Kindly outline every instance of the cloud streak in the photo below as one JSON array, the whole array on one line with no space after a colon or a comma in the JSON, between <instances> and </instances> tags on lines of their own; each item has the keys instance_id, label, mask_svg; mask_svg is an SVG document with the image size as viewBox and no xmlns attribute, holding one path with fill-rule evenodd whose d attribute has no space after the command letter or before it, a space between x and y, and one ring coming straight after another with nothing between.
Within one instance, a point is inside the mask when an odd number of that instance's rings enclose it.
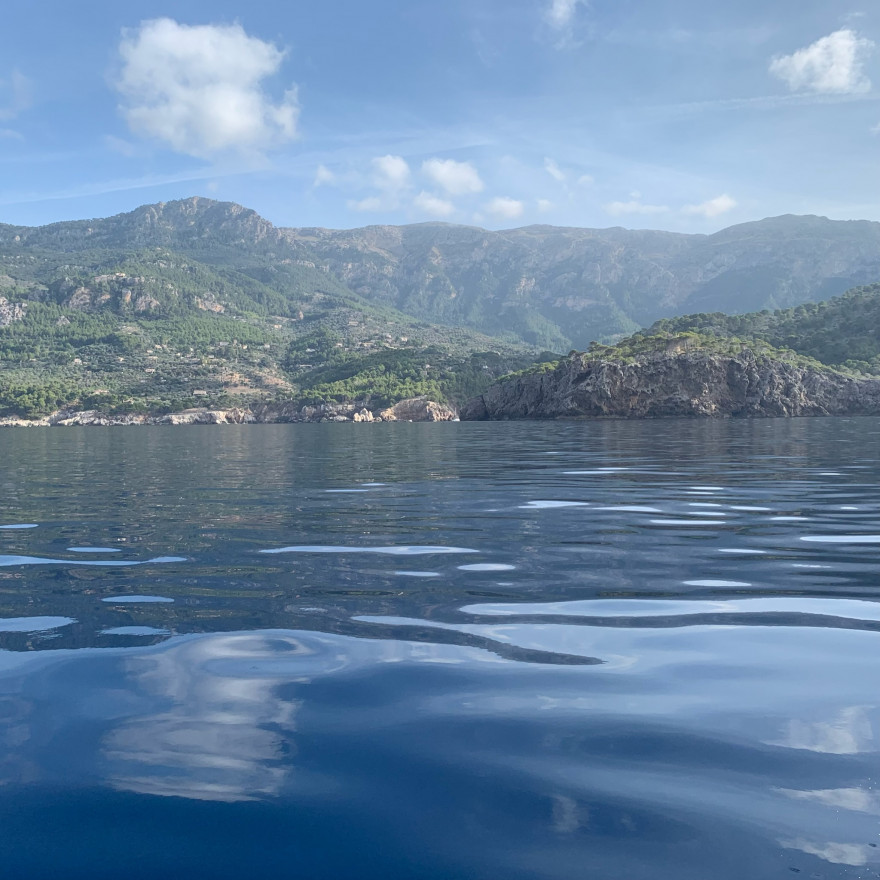
<instances>
[{"instance_id":1,"label":"cloud streak","mask_svg":"<svg viewBox=\"0 0 880 880\"><path fill-rule=\"evenodd\" d=\"M545 157L544 162L544 168L547 173L557 181L561 183L566 181L566 174L552 158Z\"/></svg>"},{"instance_id":2,"label":"cloud streak","mask_svg":"<svg viewBox=\"0 0 880 880\"><path fill-rule=\"evenodd\" d=\"M643 203L636 198L626 202L620 201L614 201L603 206L606 213L615 217L630 215L654 215L668 213L670 209L668 206L647 204Z\"/></svg>"}]
</instances>

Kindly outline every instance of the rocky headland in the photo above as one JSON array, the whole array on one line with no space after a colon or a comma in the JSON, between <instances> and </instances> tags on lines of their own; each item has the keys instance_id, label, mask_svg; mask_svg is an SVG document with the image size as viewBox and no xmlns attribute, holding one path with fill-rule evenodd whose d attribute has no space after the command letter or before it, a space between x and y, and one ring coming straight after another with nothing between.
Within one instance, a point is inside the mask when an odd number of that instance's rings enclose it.
<instances>
[{"instance_id":1,"label":"rocky headland","mask_svg":"<svg viewBox=\"0 0 880 880\"><path fill-rule=\"evenodd\" d=\"M538 370L502 379L483 394L468 401L460 411L461 420L547 419L568 418L756 417L880 414L880 378L860 378L777 354L762 354L746 347L734 354L708 350L675 350L675 344L668 350L648 352L633 358L605 358L592 353L572 353L552 369Z\"/></svg>"}]
</instances>

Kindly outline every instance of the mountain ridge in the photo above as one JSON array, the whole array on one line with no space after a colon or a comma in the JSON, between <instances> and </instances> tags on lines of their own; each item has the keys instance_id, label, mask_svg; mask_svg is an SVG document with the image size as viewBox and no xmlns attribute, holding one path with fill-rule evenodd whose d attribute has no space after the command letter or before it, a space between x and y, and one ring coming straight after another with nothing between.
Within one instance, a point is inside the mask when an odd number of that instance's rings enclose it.
<instances>
[{"instance_id":1,"label":"mountain ridge","mask_svg":"<svg viewBox=\"0 0 880 880\"><path fill-rule=\"evenodd\" d=\"M274 395L312 403L360 398L375 388L381 406L403 397L429 393L454 402L481 383L527 365L539 354L587 347L595 340L614 341L645 326L689 312L756 311L824 299L880 277L880 223L788 215L736 225L708 236L613 227L602 229L534 225L498 231L439 222L395 226L376 224L349 230L277 227L253 210L234 203L197 197L143 206L113 217L61 222L39 227L0 225L0 394L13 409L29 400L39 409L108 394L119 407L137 401L151 409L192 406L196 392L218 407Z\"/></svg>"},{"instance_id":2,"label":"mountain ridge","mask_svg":"<svg viewBox=\"0 0 880 880\"><path fill-rule=\"evenodd\" d=\"M213 250L226 254L298 259L318 264L357 294L422 319L472 328L491 335L511 333L532 344L549 348L585 347L591 340L625 335L658 319L696 311L738 312L791 306L828 297L880 277L880 223L863 220L837 221L815 215L781 215L738 224L707 235L615 226L597 229L539 224L494 231L472 226L433 221L406 225L375 224L349 229L276 226L251 209L202 197L146 205L113 217L56 223L38 227L0 226L0 245L17 235L21 247L60 248L74 252L98 248L163 246L203 253Z\"/></svg>"}]
</instances>

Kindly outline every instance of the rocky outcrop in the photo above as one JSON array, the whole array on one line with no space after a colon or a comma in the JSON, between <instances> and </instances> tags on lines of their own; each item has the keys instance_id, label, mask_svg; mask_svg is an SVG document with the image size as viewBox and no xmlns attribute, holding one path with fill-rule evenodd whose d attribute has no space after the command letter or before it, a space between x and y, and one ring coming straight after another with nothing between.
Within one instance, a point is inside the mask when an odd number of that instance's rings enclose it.
<instances>
[{"instance_id":1,"label":"rocky outcrop","mask_svg":"<svg viewBox=\"0 0 880 880\"><path fill-rule=\"evenodd\" d=\"M292 403L258 405L253 408L233 408L225 410L194 408L171 414L110 414L95 410L62 410L40 419L26 419L14 417L0 418L0 427L102 426L155 425L213 425L228 424L328 422L435 421L458 420L455 410L422 397L401 401L393 407L377 412L371 411L363 401L352 403L331 403L300 407Z\"/></svg>"},{"instance_id":2,"label":"rocky outcrop","mask_svg":"<svg viewBox=\"0 0 880 880\"><path fill-rule=\"evenodd\" d=\"M12 322L21 320L25 317L27 309L27 303L16 303L8 301L5 297L0 297L0 327L9 326Z\"/></svg>"},{"instance_id":3,"label":"rocky outcrop","mask_svg":"<svg viewBox=\"0 0 880 880\"><path fill-rule=\"evenodd\" d=\"M461 410L461 420L584 418L747 417L880 414L880 379L859 379L828 370L755 354L749 349L737 355L723 355L702 351L648 354L630 362L598 359L591 355L575 353L564 359L555 369L512 377L493 385L486 393L469 401Z\"/></svg>"},{"instance_id":4,"label":"rocky outcrop","mask_svg":"<svg viewBox=\"0 0 880 880\"><path fill-rule=\"evenodd\" d=\"M453 421L458 420L458 414L449 407L429 400L425 397L418 397L400 401L393 406L380 411L379 416L383 421L407 421L411 422L434 421Z\"/></svg>"}]
</instances>

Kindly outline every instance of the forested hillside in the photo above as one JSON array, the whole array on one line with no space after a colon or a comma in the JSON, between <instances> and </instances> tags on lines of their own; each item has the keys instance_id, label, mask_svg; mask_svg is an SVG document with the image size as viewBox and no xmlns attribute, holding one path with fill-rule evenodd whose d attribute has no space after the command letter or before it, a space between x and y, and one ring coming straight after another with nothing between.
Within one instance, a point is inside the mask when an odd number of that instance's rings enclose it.
<instances>
[{"instance_id":1,"label":"forested hillside","mask_svg":"<svg viewBox=\"0 0 880 880\"><path fill-rule=\"evenodd\" d=\"M648 334L676 334L691 331L718 337L747 340L760 339L776 347L789 349L828 365L845 368L868 375L880 375L880 283L856 288L841 296L819 303L803 304L790 309L735 315L712 313L690 315L658 321L648 330Z\"/></svg>"}]
</instances>

